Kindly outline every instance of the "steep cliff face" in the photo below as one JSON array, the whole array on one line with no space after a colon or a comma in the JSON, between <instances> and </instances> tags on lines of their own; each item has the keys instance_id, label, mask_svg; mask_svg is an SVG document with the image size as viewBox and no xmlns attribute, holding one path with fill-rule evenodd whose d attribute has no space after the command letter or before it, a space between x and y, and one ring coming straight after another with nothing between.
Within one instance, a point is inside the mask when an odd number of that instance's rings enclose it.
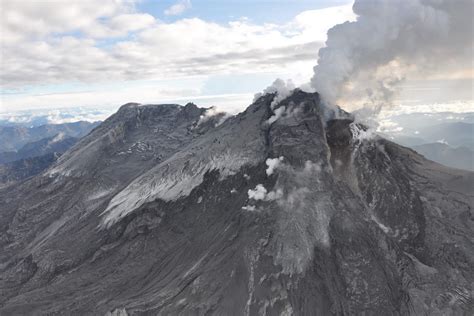
<instances>
[{"instance_id":1,"label":"steep cliff face","mask_svg":"<svg viewBox=\"0 0 474 316\"><path fill-rule=\"evenodd\" d=\"M103 315L108 312L135 314L295 315L362 314L471 314L473 307L474 258L472 198L474 175L443 167L426 160L412 151L373 135L363 126L354 123L349 113L322 106L318 95L298 91L274 106L272 94L261 97L244 112L223 122L219 119L201 120L205 110L190 104L185 107L173 105L146 106L126 105L68 152L48 171L22 184L0 190L0 311L7 314L81 313Z\"/></svg>"}]
</instances>

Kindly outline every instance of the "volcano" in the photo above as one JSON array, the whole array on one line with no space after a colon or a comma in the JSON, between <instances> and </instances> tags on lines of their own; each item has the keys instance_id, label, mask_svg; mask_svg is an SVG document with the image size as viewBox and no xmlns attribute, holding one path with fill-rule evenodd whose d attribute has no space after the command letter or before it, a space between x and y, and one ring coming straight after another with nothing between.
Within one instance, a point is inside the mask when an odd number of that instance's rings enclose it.
<instances>
[{"instance_id":1,"label":"volcano","mask_svg":"<svg viewBox=\"0 0 474 316\"><path fill-rule=\"evenodd\" d=\"M276 105L275 94L264 94L243 112L226 120L222 115L206 116L206 110L191 103L183 106L173 104L155 105L126 104L64 154L47 171L20 183L0 189L0 315L268 315L473 315L474 262L473 197L474 173L445 167L430 161L413 151L373 134L344 110L325 107L317 93L306 93L298 89Z\"/></svg>"}]
</instances>

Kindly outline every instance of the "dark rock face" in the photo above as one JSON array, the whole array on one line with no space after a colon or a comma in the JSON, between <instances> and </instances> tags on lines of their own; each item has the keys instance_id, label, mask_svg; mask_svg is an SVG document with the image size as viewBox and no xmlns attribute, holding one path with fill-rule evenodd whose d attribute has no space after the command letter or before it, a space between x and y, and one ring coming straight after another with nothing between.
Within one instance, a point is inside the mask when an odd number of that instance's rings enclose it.
<instances>
[{"instance_id":1,"label":"dark rock face","mask_svg":"<svg viewBox=\"0 0 474 316\"><path fill-rule=\"evenodd\" d=\"M245 111L220 125L198 124L204 111L192 104L182 107L174 105L146 106L126 105L61 157L51 169L21 184L0 190L0 314L186 315L373 315L438 314L471 315L473 310L474 249L472 198L474 174L440 166L405 148L373 135L342 112L332 119L330 110L321 105L318 95L298 91L271 109L273 95L264 95ZM282 115L275 121L271 119L277 111Z\"/></svg>"},{"instance_id":2,"label":"dark rock face","mask_svg":"<svg viewBox=\"0 0 474 316\"><path fill-rule=\"evenodd\" d=\"M18 182L36 175L42 172L49 167L58 159L61 154L57 152L52 152L40 156L36 156L31 158L20 159L15 161L4 164L0 164L0 187L5 186L16 184Z\"/></svg>"}]
</instances>

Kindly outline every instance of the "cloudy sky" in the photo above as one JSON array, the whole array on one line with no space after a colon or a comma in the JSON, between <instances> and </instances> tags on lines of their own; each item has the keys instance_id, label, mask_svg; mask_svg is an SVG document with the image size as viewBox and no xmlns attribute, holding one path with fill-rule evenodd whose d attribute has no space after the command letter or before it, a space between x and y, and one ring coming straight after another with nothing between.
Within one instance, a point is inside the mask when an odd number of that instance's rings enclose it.
<instances>
[{"instance_id":1,"label":"cloudy sky","mask_svg":"<svg viewBox=\"0 0 474 316\"><path fill-rule=\"evenodd\" d=\"M128 102L153 103L173 102L184 103L191 101L204 106L216 105L235 113L250 103L254 94L272 83L275 78L291 79L298 85L309 81L313 73L312 67L316 64L318 49L324 45L327 30L334 25L357 18L352 11L352 1L342 0L272 0L211 0L21 0L0 0L1 56L1 95L0 112L10 112L19 110L87 106L100 108L115 107ZM466 74L453 78L433 78L408 82L401 96L407 102L443 102L472 100L472 67L468 67Z\"/></svg>"}]
</instances>

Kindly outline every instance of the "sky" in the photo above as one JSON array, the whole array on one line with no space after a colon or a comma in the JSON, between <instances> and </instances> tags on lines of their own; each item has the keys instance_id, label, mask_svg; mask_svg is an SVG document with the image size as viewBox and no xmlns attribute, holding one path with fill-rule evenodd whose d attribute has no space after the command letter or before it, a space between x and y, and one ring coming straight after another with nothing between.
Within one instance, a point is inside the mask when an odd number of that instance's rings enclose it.
<instances>
[{"instance_id":1,"label":"sky","mask_svg":"<svg viewBox=\"0 0 474 316\"><path fill-rule=\"evenodd\" d=\"M24 0L0 0L1 59L0 90L0 112L82 107L105 108L116 108L128 102L151 103L181 103L193 102L202 106L217 106L229 112L238 112L250 104L255 94L271 84L276 78L291 79L297 85L307 84L313 74L313 66L317 63L318 49L324 46L327 30L337 24L357 19L352 10L352 1L340 0L297 0L228 0L224 1L192 0ZM419 78L407 82L400 97L403 103L424 104L432 102L458 102L462 110L472 109L472 71L463 77L449 78Z\"/></svg>"}]
</instances>

